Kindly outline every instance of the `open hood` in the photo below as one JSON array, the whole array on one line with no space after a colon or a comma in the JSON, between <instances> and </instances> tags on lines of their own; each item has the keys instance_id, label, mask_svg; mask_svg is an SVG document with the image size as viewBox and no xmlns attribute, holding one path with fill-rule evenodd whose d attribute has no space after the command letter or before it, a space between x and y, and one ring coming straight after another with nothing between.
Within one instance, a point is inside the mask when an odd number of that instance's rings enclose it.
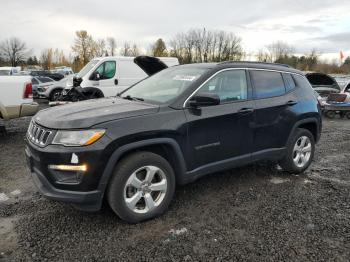
<instances>
[{"instance_id":1,"label":"open hood","mask_svg":"<svg viewBox=\"0 0 350 262\"><path fill-rule=\"evenodd\" d=\"M150 76L159 72L165 69L169 67L163 62L159 59L155 57L147 56L139 56L134 58L134 62L148 75Z\"/></svg>"},{"instance_id":2,"label":"open hood","mask_svg":"<svg viewBox=\"0 0 350 262\"><path fill-rule=\"evenodd\" d=\"M341 89L338 84L334 78L326 74L320 73L308 73L305 75L308 80L314 89L322 96L326 96L331 93L338 93L342 90Z\"/></svg>"}]
</instances>

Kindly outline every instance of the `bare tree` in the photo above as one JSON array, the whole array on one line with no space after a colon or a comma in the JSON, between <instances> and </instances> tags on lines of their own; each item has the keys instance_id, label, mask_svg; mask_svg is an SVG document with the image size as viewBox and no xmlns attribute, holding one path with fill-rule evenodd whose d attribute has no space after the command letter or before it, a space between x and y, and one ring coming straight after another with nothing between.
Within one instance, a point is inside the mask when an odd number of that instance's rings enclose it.
<instances>
[{"instance_id":1,"label":"bare tree","mask_svg":"<svg viewBox=\"0 0 350 262\"><path fill-rule=\"evenodd\" d=\"M271 57L269 53L265 50L263 49L259 49L258 52L257 57L256 57L259 62L273 62Z\"/></svg>"},{"instance_id":2,"label":"bare tree","mask_svg":"<svg viewBox=\"0 0 350 262\"><path fill-rule=\"evenodd\" d=\"M135 57L140 55L140 50L138 46L136 46L138 45L134 43L132 46L130 54L130 56L134 56Z\"/></svg>"},{"instance_id":3,"label":"bare tree","mask_svg":"<svg viewBox=\"0 0 350 262\"><path fill-rule=\"evenodd\" d=\"M109 55L114 56L115 56L116 52L117 44L115 38L111 37L108 37L107 40L107 44L108 48L107 49L109 53Z\"/></svg>"},{"instance_id":4,"label":"bare tree","mask_svg":"<svg viewBox=\"0 0 350 262\"><path fill-rule=\"evenodd\" d=\"M95 43L95 55L99 57L101 57L105 55L107 51L106 48L106 43L104 39L98 39Z\"/></svg>"},{"instance_id":5,"label":"bare tree","mask_svg":"<svg viewBox=\"0 0 350 262\"><path fill-rule=\"evenodd\" d=\"M223 31L208 31L205 29L193 29L185 33L180 33L170 40L169 44L171 48L170 50L170 54L177 57L181 63L208 62L216 62L228 60L241 60L243 56L243 50L241 44L241 39L232 33Z\"/></svg>"},{"instance_id":6,"label":"bare tree","mask_svg":"<svg viewBox=\"0 0 350 262\"><path fill-rule=\"evenodd\" d=\"M269 54L271 62L275 62L284 58L292 55L294 51L294 48L291 46L281 41L277 41L266 46L266 48Z\"/></svg>"},{"instance_id":7,"label":"bare tree","mask_svg":"<svg viewBox=\"0 0 350 262\"><path fill-rule=\"evenodd\" d=\"M131 53L132 52L130 43L129 42L125 42L120 52L121 55L124 56L132 56Z\"/></svg>"},{"instance_id":8,"label":"bare tree","mask_svg":"<svg viewBox=\"0 0 350 262\"><path fill-rule=\"evenodd\" d=\"M41 52L40 61L40 62L42 66L45 70L50 70L52 68L53 64L53 62L54 52L52 48L47 48L49 49L45 49Z\"/></svg>"},{"instance_id":9,"label":"bare tree","mask_svg":"<svg viewBox=\"0 0 350 262\"><path fill-rule=\"evenodd\" d=\"M18 38L17 37L13 37L3 41L0 45L0 52L3 56L5 60L8 60L13 67L17 66L20 63L26 60L28 56L29 52L27 48L26 43L22 41Z\"/></svg>"}]
</instances>

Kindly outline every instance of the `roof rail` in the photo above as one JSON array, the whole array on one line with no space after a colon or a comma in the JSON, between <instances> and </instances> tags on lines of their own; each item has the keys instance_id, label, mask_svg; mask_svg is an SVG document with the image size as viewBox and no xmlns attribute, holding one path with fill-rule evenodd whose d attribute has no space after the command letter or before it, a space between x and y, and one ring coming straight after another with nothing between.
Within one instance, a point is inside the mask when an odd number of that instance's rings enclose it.
<instances>
[{"instance_id":1,"label":"roof rail","mask_svg":"<svg viewBox=\"0 0 350 262\"><path fill-rule=\"evenodd\" d=\"M281 66L291 68L293 68L290 65L278 63L265 62L249 61L223 61L225 62L221 62L217 63L220 65L221 64L236 63L240 63L257 64L274 65Z\"/></svg>"}]
</instances>

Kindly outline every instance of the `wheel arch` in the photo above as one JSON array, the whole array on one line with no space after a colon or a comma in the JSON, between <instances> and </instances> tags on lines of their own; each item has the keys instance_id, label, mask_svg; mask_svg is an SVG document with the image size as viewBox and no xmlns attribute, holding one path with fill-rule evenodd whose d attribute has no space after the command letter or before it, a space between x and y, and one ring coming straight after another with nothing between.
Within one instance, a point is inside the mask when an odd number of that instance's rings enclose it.
<instances>
[{"instance_id":1,"label":"wheel arch","mask_svg":"<svg viewBox=\"0 0 350 262\"><path fill-rule=\"evenodd\" d=\"M289 136L288 141L293 134L297 128L302 128L307 130L310 131L314 138L315 142L318 142L320 138L320 124L317 118L313 117L312 118L308 118L300 120L297 122L295 124Z\"/></svg>"},{"instance_id":2,"label":"wheel arch","mask_svg":"<svg viewBox=\"0 0 350 262\"><path fill-rule=\"evenodd\" d=\"M147 151L155 153L160 155L166 159L170 164L174 170L176 179L176 183L181 184L185 183L184 176L186 173L186 166L184 158L181 150L179 145L174 139L168 138L154 138L156 139L151 139L139 141L122 146L114 151L108 161L104 171L101 178L99 185L99 190L104 194L108 184L112 176L114 168L121 159L135 152L142 151Z\"/></svg>"}]
</instances>

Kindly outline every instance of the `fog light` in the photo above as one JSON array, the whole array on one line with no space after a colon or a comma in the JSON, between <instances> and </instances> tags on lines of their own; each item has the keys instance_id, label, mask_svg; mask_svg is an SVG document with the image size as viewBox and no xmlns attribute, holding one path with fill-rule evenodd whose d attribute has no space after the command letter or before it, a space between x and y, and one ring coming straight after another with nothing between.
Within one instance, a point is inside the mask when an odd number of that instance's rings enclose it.
<instances>
[{"instance_id":1,"label":"fog light","mask_svg":"<svg viewBox=\"0 0 350 262\"><path fill-rule=\"evenodd\" d=\"M87 170L87 166L85 165L49 165L49 168L54 170L67 171L75 171L86 172Z\"/></svg>"}]
</instances>

